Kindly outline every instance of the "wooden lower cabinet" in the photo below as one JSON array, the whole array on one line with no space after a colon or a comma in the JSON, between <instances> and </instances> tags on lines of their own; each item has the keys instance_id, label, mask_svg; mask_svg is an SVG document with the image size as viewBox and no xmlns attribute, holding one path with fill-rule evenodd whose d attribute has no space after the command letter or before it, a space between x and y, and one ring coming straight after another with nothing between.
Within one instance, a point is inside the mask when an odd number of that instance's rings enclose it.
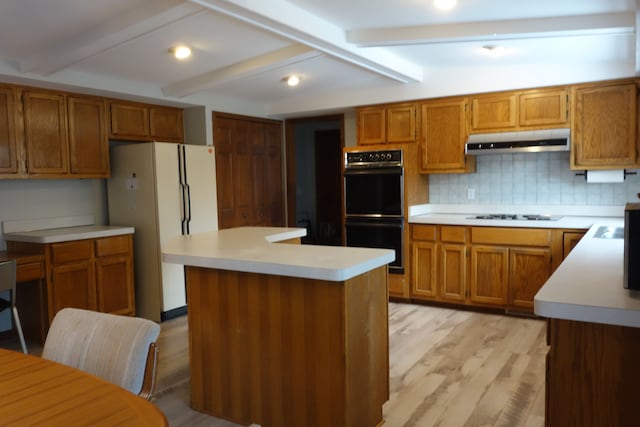
<instances>
[{"instance_id":1,"label":"wooden lower cabinet","mask_svg":"<svg viewBox=\"0 0 640 427\"><path fill-rule=\"evenodd\" d=\"M578 230L498 227L475 227L427 224L412 224L411 233L412 272L410 290L412 299L509 309L519 311L532 312L534 296L566 255L566 247L572 242L576 243L585 231Z\"/></svg>"},{"instance_id":2,"label":"wooden lower cabinet","mask_svg":"<svg viewBox=\"0 0 640 427\"><path fill-rule=\"evenodd\" d=\"M546 406L545 410L546 426L551 427L569 426L596 427L640 426L640 413L637 409L638 378L640 378L640 328L556 319L549 319L548 340L550 347L547 357L546 374Z\"/></svg>"},{"instance_id":3,"label":"wooden lower cabinet","mask_svg":"<svg viewBox=\"0 0 640 427\"><path fill-rule=\"evenodd\" d=\"M497 305L501 306L506 304L508 300L509 255L509 247L479 246L472 246L471 253L470 301L474 303Z\"/></svg>"},{"instance_id":4,"label":"wooden lower cabinet","mask_svg":"<svg viewBox=\"0 0 640 427\"><path fill-rule=\"evenodd\" d=\"M132 234L92 239L88 239L46 244L7 242L9 252L43 254L45 261L45 286L48 312L43 316L48 320L47 326L59 310L66 307L72 307L125 315L135 315L133 268Z\"/></svg>"}]
</instances>

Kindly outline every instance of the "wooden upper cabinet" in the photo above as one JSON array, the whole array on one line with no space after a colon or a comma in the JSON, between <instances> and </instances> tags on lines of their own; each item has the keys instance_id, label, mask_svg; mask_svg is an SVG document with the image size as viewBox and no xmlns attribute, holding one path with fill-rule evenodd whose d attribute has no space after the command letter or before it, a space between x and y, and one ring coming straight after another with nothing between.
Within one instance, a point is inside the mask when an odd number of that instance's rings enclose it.
<instances>
[{"instance_id":1,"label":"wooden upper cabinet","mask_svg":"<svg viewBox=\"0 0 640 427\"><path fill-rule=\"evenodd\" d=\"M27 160L27 170L28 174L57 175L67 174L69 169L66 107L64 95L50 92L41 92L28 90L23 92L24 112L24 131Z\"/></svg>"},{"instance_id":2,"label":"wooden upper cabinet","mask_svg":"<svg viewBox=\"0 0 640 427\"><path fill-rule=\"evenodd\" d=\"M109 177L109 157L108 134L106 123L106 103L103 99L77 96L68 96L67 102L70 168L70 174L97 177Z\"/></svg>"},{"instance_id":3,"label":"wooden upper cabinet","mask_svg":"<svg viewBox=\"0 0 640 427\"><path fill-rule=\"evenodd\" d=\"M425 173L471 172L475 170L475 157L465 156L464 151L464 146L467 139L466 122L466 98L453 98L426 102L420 105L419 146L420 150L420 172Z\"/></svg>"},{"instance_id":4,"label":"wooden upper cabinet","mask_svg":"<svg viewBox=\"0 0 640 427\"><path fill-rule=\"evenodd\" d=\"M183 142L184 136L183 111L180 109L165 107L154 107L156 106L150 108L149 112L150 122L150 135L154 140L170 142Z\"/></svg>"},{"instance_id":5,"label":"wooden upper cabinet","mask_svg":"<svg viewBox=\"0 0 640 427\"><path fill-rule=\"evenodd\" d=\"M575 88L574 99L575 104L572 131L571 169L611 169L636 168L640 166L638 158L637 113L638 91L635 81L628 81L596 85L587 85Z\"/></svg>"},{"instance_id":6,"label":"wooden upper cabinet","mask_svg":"<svg viewBox=\"0 0 640 427\"><path fill-rule=\"evenodd\" d=\"M358 140L358 144L378 144L386 142L385 107L364 107L366 108L359 109L357 114Z\"/></svg>"},{"instance_id":7,"label":"wooden upper cabinet","mask_svg":"<svg viewBox=\"0 0 640 427\"><path fill-rule=\"evenodd\" d=\"M14 88L0 86L0 174L16 174L18 171L18 150L17 115L16 93Z\"/></svg>"},{"instance_id":8,"label":"wooden upper cabinet","mask_svg":"<svg viewBox=\"0 0 640 427\"><path fill-rule=\"evenodd\" d=\"M119 101L110 101L110 117L111 121L110 136L114 139L138 141L183 142L184 138L183 109Z\"/></svg>"},{"instance_id":9,"label":"wooden upper cabinet","mask_svg":"<svg viewBox=\"0 0 640 427\"><path fill-rule=\"evenodd\" d=\"M391 143L395 143L414 142L416 135L416 108L415 104L399 104L401 105L390 106L386 108L386 142Z\"/></svg>"},{"instance_id":10,"label":"wooden upper cabinet","mask_svg":"<svg viewBox=\"0 0 640 427\"><path fill-rule=\"evenodd\" d=\"M516 128L518 123L517 96L514 92L513 93L497 94L477 95L470 98L471 102L471 120L470 127L471 131L479 131L510 130Z\"/></svg>"},{"instance_id":11,"label":"wooden upper cabinet","mask_svg":"<svg viewBox=\"0 0 640 427\"><path fill-rule=\"evenodd\" d=\"M111 120L110 135L114 138L149 139L150 135L149 108L143 104L139 104L116 102L110 102L110 110Z\"/></svg>"},{"instance_id":12,"label":"wooden upper cabinet","mask_svg":"<svg viewBox=\"0 0 640 427\"><path fill-rule=\"evenodd\" d=\"M519 94L519 123L520 127L546 127L569 126L569 94L567 88L558 88L554 89L546 89L526 91Z\"/></svg>"},{"instance_id":13,"label":"wooden upper cabinet","mask_svg":"<svg viewBox=\"0 0 640 427\"><path fill-rule=\"evenodd\" d=\"M416 105L411 103L405 103L401 104L391 104L383 106L367 107L361 108L357 110L358 144L363 145L368 144L399 143L414 142L416 137Z\"/></svg>"}]
</instances>

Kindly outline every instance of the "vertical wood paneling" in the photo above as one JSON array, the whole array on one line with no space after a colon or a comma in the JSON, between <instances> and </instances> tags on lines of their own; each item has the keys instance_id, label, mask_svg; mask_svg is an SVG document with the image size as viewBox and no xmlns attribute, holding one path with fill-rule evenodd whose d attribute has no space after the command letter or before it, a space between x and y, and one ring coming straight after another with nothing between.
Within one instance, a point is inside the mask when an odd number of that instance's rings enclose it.
<instances>
[{"instance_id":1,"label":"vertical wood paneling","mask_svg":"<svg viewBox=\"0 0 640 427\"><path fill-rule=\"evenodd\" d=\"M191 402L194 409L243 424L259 423L263 426L376 426L382 419L382 403L388 399L387 271L385 267L346 282L335 282L187 267L191 368Z\"/></svg>"}]
</instances>

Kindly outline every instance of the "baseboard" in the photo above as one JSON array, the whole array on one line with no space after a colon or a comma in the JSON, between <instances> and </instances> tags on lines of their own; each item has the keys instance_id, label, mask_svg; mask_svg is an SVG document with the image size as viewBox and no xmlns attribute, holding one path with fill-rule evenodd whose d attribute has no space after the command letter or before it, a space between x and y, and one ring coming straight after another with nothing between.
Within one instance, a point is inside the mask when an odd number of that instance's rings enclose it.
<instances>
[{"instance_id":1,"label":"baseboard","mask_svg":"<svg viewBox=\"0 0 640 427\"><path fill-rule=\"evenodd\" d=\"M187 305L166 311L161 312L161 322L162 322L186 315L187 313Z\"/></svg>"}]
</instances>

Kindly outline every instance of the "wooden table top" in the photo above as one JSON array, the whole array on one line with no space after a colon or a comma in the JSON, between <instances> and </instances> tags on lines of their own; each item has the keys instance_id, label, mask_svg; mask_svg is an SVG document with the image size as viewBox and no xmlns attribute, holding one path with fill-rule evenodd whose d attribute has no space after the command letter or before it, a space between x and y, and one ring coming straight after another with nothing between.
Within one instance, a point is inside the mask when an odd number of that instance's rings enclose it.
<instances>
[{"instance_id":1,"label":"wooden table top","mask_svg":"<svg viewBox=\"0 0 640 427\"><path fill-rule=\"evenodd\" d=\"M113 384L79 370L38 357L17 352L0 349L0 425L5 426L25 426L29 425L50 426L138 426L168 426L167 419L159 409L148 401Z\"/></svg>"}]
</instances>

